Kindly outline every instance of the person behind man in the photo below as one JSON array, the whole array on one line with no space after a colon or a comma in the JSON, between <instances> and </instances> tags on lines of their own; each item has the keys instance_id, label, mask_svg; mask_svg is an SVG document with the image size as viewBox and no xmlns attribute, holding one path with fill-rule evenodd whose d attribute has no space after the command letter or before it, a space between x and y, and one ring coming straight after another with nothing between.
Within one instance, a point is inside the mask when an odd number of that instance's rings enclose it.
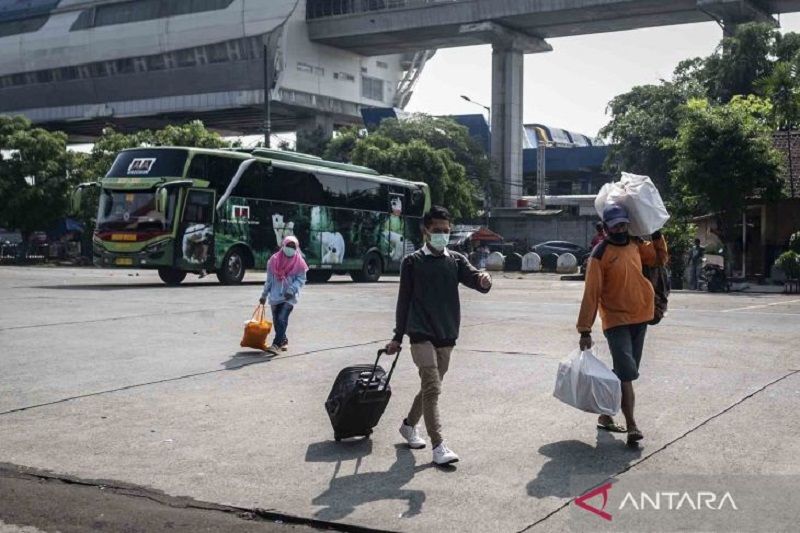
<instances>
[{"instance_id":1,"label":"person behind man","mask_svg":"<svg viewBox=\"0 0 800 533\"><path fill-rule=\"evenodd\" d=\"M668 260L666 241L658 231L652 235L652 243L628 235L629 217L624 207L612 204L606 207L603 214L604 228L607 234L606 239L595 247L589 259L583 298L577 323L577 329L580 334L579 348L587 351L593 344L591 332L599 309L603 329L613 360L613 368L622 385L622 411L626 420L628 445L633 445L644 437L634 418L635 399L633 381L638 378L647 325L654 317L654 287L642 273L642 265L653 266L665 266ZM616 432L625 432L626 429L616 424L609 415L601 415L598 420L598 428Z\"/></svg>"},{"instance_id":2,"label":"person behind man","mask_svg":"<svg viewBox=\"0 0 800 533\"><path fill-rule=\"evenodd\" d=\"M490 291L492 277L475 269L463 255L447 249L450 230L450 213L442 207L433 206L423 219L425 243L421 249L405 257L402 263L400 283L396 312L395 336L385 348L389 354L398 353L404 336L409 335L412 359L418 368L422 386L400 428L400 433L413 450L426 447L426 441L420 437L416 426L422 416L433 448L433 462L440 466L458 461L459 457L446 446L442 434L438 403L443 377L448 370L452 351L459 334L460 316L459 282L484 294Z\"/></svg>"},{"instance_id":3,"label":"person behind man","mask_svg":"<svg viewBox=\"0 0 800 533\"><path fill-rule=\"evenodd\" d=\"M289 322L289 316L298 302L298 298L302 287L306 284L308 266L303 257L298 240L295 236L286 236L282 242L280 250L273 254L268 261L267 268L267 274L261 297L259 301L262 305L268 302L271 307L273 320L275 328L275 337L271 346L266 350L270 353L276 354L280 351L287 351L288 345L287 331Z\"/></svg>"},{"instance_id":4,"label":"person behind man","mask_svg":"<svg viewBox=\"0 0 800 533\"><path fill-rule=\"evenodd\" d=\"M694 241L694 246L691 248L689 256L689 276L690 274L689 286L690 290L699 290L699 282L705 250L700 244L700 239L696 238Z\"/></svg>"},{"instance_id":5,"label":"person behind man","mask_svg":"<svg viewBox=\"0 0 800 533\"><path fill-rule=\"evenodd\" d=\"M595 227L596 227L596 233L592 239L590 245L591 249L594 249L596 245L603 241L606 237L603 224L602 222L598 222Z\"/></svg>"}]
</instances>

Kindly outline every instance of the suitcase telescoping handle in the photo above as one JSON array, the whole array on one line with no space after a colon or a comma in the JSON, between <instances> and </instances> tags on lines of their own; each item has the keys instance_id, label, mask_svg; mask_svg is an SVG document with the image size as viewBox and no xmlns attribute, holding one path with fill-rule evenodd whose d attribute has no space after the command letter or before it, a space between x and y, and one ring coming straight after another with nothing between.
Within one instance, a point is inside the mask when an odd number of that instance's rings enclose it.
<instances>
[{"instance_id":1,"label":"suitcase telescoping handle","mask_svg":"<svg viewBox=\"0 0 800 533\"><path fill-rule=\"evenodd\" d=\"M386 379L384 384L384 388L388 385L396 365L399 358L400 353L403 349L399 348L391 367L390 370L386 376ZM370 379L368 383L371 383L374 378L378 365L381 356L388 353L385 349L378 349L377 355Z\"/></svg>"}]
</instances>

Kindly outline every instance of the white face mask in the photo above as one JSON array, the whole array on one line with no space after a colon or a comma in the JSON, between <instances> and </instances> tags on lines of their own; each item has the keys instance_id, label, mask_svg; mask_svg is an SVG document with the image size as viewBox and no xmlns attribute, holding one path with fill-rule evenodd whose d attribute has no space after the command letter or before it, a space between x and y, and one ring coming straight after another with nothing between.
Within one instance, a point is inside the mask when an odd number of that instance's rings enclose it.
<instances>
[{"instance_id":1,"label":"white face mask","mask_svg":"<svg viewBox=\"0 0 800 533\"><path fill-rule=\"evenodd\" d=\"M282 249L284 254L288 257L293 257L296 253L296 249L292 248L293 247L284 246Z\"/></svg>"},{"instance_id":2,"label":"white face mask","mask_svg":"<svg viewBox=\"0 0 800 533\"><path fill-rule=\"evenodd\" d=\"M430 246L436 250L441 251L446 247L449 242L450 233L434 233L430 235Z\"/></svg>"}]
</instances>

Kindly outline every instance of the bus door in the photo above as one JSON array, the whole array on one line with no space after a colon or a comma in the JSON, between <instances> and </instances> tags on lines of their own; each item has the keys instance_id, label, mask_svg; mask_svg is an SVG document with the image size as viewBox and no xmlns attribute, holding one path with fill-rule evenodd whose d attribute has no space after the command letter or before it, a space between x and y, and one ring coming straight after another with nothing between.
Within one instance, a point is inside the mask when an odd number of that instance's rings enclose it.
<instances>
[{"instance_id":1,"label":"bus door","mask_svg":"<svg viewBox=\"0 0 800 533\"><path fill-rule=\"evenodd\" d=\"M388 196L388 215L380 237L386 241L382 248L386 250L385 254L390 271L399 269L399 265L406 253L405 232L405 193L401 190L394 190L390 189Z\"/></svg>"},{"instance_id":2,"label":"bus door","mask_svg":"<svg viewBox=\"0 0 800 533\"><path fill-rule=\"evenodd\" d=\"M186 191L186 198L178 232L176 262L176 267L187 271L213 270L215 257L214 246L214 225L216 194L214 190L190 188Z\"/></svg>"}]
</instances>

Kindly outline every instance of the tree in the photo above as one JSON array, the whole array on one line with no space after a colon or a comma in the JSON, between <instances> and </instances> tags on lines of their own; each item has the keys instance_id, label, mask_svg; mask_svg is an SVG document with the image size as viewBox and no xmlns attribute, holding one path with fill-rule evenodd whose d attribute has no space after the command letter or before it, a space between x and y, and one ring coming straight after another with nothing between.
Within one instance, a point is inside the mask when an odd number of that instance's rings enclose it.
<instances>
[{"instance_id":1,"label":"tree","mask_svg":"<svg viewBox=\"0 0 800 533\"><path fill-rule=\"evenodd\" d=\"M754 96L744 98L735 96L729 104L714 107L705 99L692 99L683 109L683 115L676 138L672 143L674 169L671 174L674 186L684 205L694 213L707 212L715 215L721 239L727 247L736 240L734 228L740 221L748 201L754 198L769 200L777 198L781 195L780 154L773 146L768 117L772 110L769 102Z\"/></svg>"},{"instance_id":2,"label":"tree","mask_svg":"<svg viewBox=\"0 0 800 533\"><path fill-rule=\"evenodd\" d=\"M800 79L798 79L798 67L794 62L782 61L775 65L770 75L763 79L757 85L772 104L772 111L770 115L772 126L785 133L787 140L788 162L790 193L793 198L795 194L794 181L792 131L797 128L800 121Z\"/></svg>"},{"instance_id":3,"label":"tree","mask_svg":"<svg viewBox=\"0 0 800 533\"><path fill-rule=\"evenodd\" d=\"M372 168L379 172L414 181L424 181L429 185L432 203L447 207L455 218L470 217L476 215L475 200L475 190L471 182L467 180L464 166L455 160L454 154L448 148L435 149L421 139L413 139L404 145L382 135L374 134L358 141L352 153L352 162Z\"/></svg>"},{"instance_id":4,"label":"tree","mask_svg":"<svg viewBox=\"0 0 800 533\"><path fill-rule=\"evenodd\" d=\"M326 160L345 163L352 161L352 153L357 143L363 136L358 128L354 126L350 126L340 129L327 144L323 152L322 157Z\"/></svg>"},{"instance_id":5,"label":"tree","mask_svg":"<svg viewBox=\"0 0 800 533\"><path fill-rule=\"evenodd\" d=\"M298 130L296 134L296 139L295 148L297 152L318 156L322 156L328 143L332 138L322 126L318 126L314 129L310 130Z\"/></svg>"},{"instance_id":6,"label":"tree","mask_svg":"<svg viewBox=\"0 0 800 533\"><path fill-rule=\"evenodd\" d=\"M774 64L775 53L779 50L782 55L788 55L795 42L794 37L782 39L778 30L766 23L751 23L739 26L734 36L724 38L713 54L705 59L703 68L699 73L709 98L718 103L727 103L736 95L757 94L756 86L758 81L770 75Z\"/></svg>"},{"instance_id":7,"label":"tree","mask_svg":"<svg viewBox=\"0 0 800 533\"><path fill-rule=\"evenodd\" d=\"M470 136L468 129L449 118L431 116L423 114L416 114L404 120L392 119L386 119L381 122L379 128L373 133L390 139L399 144L408 144L414 140L420 140L427 144L434 149L449 149L453 155L453 159L464 167L467 178L477 186L482 188L491 178L491 168L490 159L478 142Z\"/></svg>"},{"instance_id":8,"label":"tree","mask_svg":"<svg viewBox=\"0 0 800 533\"><path fill-rule=\"evenodd\" d=\"M30 121L22 117L0 116L0 183L0 225L7 227L19 229L26 240L32 231L47 229L66 212L70 185L68 173L70 157L66 150L67 135L60 132L52 132L33 127Z\"/></svg>"},{"instance_id":9,"label":"tree","mask_svg":"<svg viewBox=\"0 0 800 533\"><path fill-rule=\"evenodd\" d=\"M139 133L143 141L155 146L179 146L205 148L228 148L236 146L240 146L240 142L231 142L221 137L218 133L208 130L200 120L194 120L182 125L169 125L162 129L151 132L145 131Z\"/></svg>"},{"instance_id":10,"label":"tree","mask_svg":"<svg viewBox=\"0 0 800 533\"><path fill-rule=\"evenodd\" d=\"M665 198L669 199L670 195L669 173L673 156L672 146L664 143L664 139L673 139L677 134L682 106L692 97L696 97L702 95L702 89L696 84L687 79L681 79L681 72L676 69L676 82L663 82L659 85L637 86L627 93L615 97L607 107L612 119L599 133L609 140L610 148L605 167L612 172L626 171L650 176Z\"/></svg>"},{"instance_id":11,"label":"tree","mask_svg":"<svg viewBox=\"0 0 800 533\"><path fill-rule=\"evenodd\" d=\"M379 172L415 181L424 181L430 186L432 201L447 207L457 219L476 215L476 200L479 189L489 183L489 159L478 143L469 136L468 130L450 119L432 117L419 114L405 120L385 119L376 131L365 136L355 127L340 130L327 145L323 153L325 159L342 162L350 162L372 168Z\"/></svg>"}]
</instances>

